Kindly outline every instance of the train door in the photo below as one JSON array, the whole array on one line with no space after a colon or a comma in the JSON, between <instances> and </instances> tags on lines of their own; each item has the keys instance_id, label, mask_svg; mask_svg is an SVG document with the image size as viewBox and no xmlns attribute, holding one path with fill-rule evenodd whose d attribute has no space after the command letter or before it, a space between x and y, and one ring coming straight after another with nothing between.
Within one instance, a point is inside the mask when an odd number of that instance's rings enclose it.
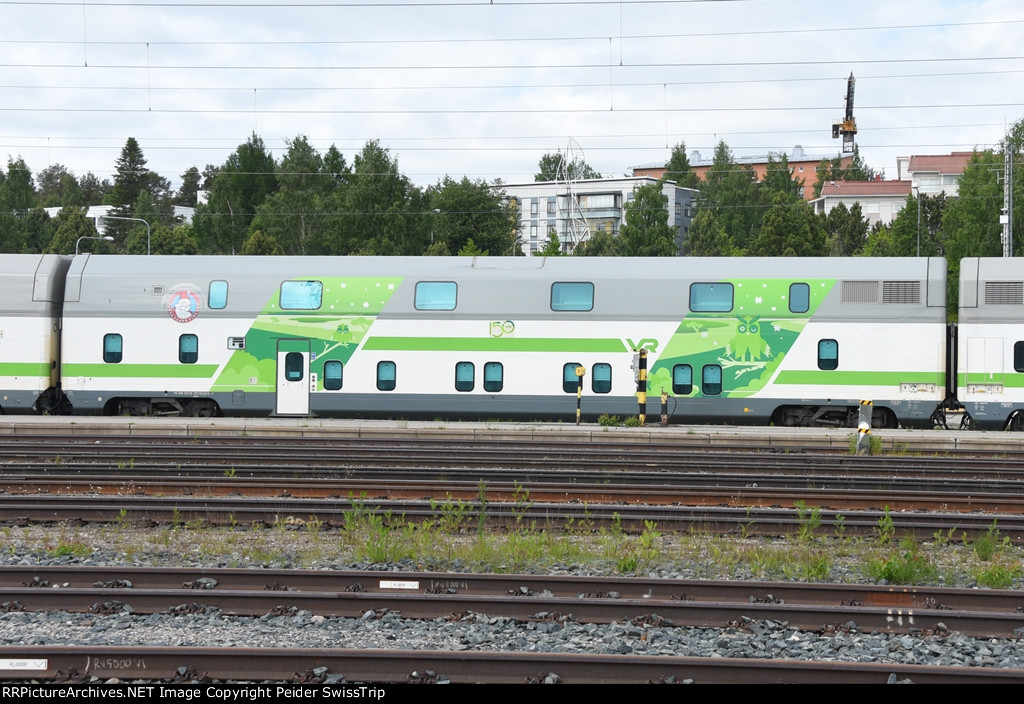
<instances>
[{"instance_id":1,"label":"train door","mask_svg":"<svg viewBox=\"0 0 1024 704\"><path fill-rule=\"evenodd\" d=\"M970 388L970 384L1002 384L1004 375L1003 362L1003 348L1004 340L1000 338L978 338L968 338L966 348L966 365L967 377L966 381Z\"/></svg>"},{"instance_id":2,"label":"train door","mask_svg":"<svg viewBox=\"0 0 1024 704\"><path fill-rule=\"evenodd\" d=\"M279 339L277 349L276 394L275 415L308 415L310 406L310 343L308 339Z\"/></svg>"}]
</instances>

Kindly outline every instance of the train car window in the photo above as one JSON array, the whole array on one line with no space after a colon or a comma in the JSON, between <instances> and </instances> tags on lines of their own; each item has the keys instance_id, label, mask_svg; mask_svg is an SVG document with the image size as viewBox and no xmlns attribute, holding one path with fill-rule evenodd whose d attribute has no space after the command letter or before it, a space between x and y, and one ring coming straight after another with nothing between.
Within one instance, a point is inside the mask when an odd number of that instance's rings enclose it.
<instances>
[{"instance_id":1,"label":"train car window","mask_svg":"<svg viewBox=\"0 0 1024 704\"><path fill-rule=\"evenodd\" d=\"M685 395L692 393L693 385L693 374L691 365L687 364L675 364L672 369L672 390L674 394Z\"/></svg>"},{"instance_id":2,"label":"train car window","mask_svg":"<svg viewBox=\"0 0 1024 704\"><path fill-rule=\"evenodd\" d=\"M1024 372L1024 341L1019 341L1014 343L1014 370L1018 372Z\"/></svg>"},{"instance_id":3,"label":"train car window","mask_svg":"<svg viewBox=\"0 0 1024 704\"><path fill-rule=\"evenodd\" d=\"M457 291L457 284L453 282L417 282L415 289L415 300L414 305L416 310L452 310L456 309Z\"/></svg>"},{"instance_id":4,"label":"train car window","mask_svg":"<svg viewBox=\"0 0 1024 704\"><path fill-rule=\"evenodd\" d=\"M484 379L483 383L485 392L500 392L503 388L503 364L495 362L487 362L484 367Z\"/></svg>"},{"instance_id":5,"label":"train car window","mask_svg":"<svg viewBox=\"0 0 1024 704\"><path fill-rule=\"evenodd\" d=\"M722 366L715 364L711 364L703 366L702 373L702 391L705 396L714 395L718 395L722 393Z\"/></svg>"},{"instance_id":6,"label":"train car window","mask_svg":"<svg viewBox=\"0 0 1024 704\"><path fill-rule=\"evenodd\" d=\"M122 336L119 334L105 334L103 340L103 359L105 363L119 363L122 361L123 347Z\"/></svg>"},{"instance_id":7,"label":"train car window","mask_svg":"<svg viewBox=\"0 0 1024 704\"><path fill-rule=\"evenodd\" d=\"M285 379L289 382L297 382L302 380L304 376L304 358L302 353L298 352L290 352L285 355Z\"/></svg>"},{"instance_id":8,"label":"train car window","mask_svg":"<svg viewBox=\"0 0 1024 704\"><path fill-rule=\"evenodd\" d=\"M810 288L808 284L804 283L792 283L789 288L789 310L793 313L806 313L809 309L809 294Z\"/></svg>"},{"instance_id":9,"label":"train car window","mask_svg":"<svg viewBox=\"0 0 1024 704\"><path fill-rule=\"evenodd\" d=\"M690 287L690 299L689 308L691 312L730 312L733 308L733 285L729 283L693 283Z\"/></svg>"},{"instance_id":10,"label":"train car window","mask_svg":"<svg viewBox=\"0 0 1024 704\"><path fill-rule=\"evenodd\" d=\"M396 387L396 364L391 361L380 361L377 366L377 389L383 391L393 391Z\"/></svg>"},{"instance_id":11,"label":"train car window","mask_svg":"<svg viewBox=\"0 0 1024 704\"><path fill-rule=\"evenodd\" d=\"M185 364L193 364L197 362L198 356L198 336L193 334L184 334L179 337L179 349L178 354L179 362Z\"/></svg>"},{"instance_id":12,"label":"train car window","mask_svg":"<svg viewBox=\"0 0 1024 704\"><path fill-rule=\"evenodd\" d=\"M560 282L552 284L551 293L551 309L557 311L589 311L593 309L594 299L594 284L587 282Z\"/></svg>"},{"instance_id":13,"label":"train car window","mask_svg":"<svg viewBox=\"0 0 1024 704\"><path fill-rule=\"evenodd\" d=\"M223 309L226 307L228 294L228 286L227 281L217 280L210 283L208 299L208 307L211 309Z\"/></svg>"},{"instance_id":14,"label":"train car window","mask_svg":"<svg viewBox=\"0 0 1024 704\"><path fill-rule=\"evenodd\" d=\"M592 380L592 391L595 393L610 393L612 385L612 368L610 364L604 363L597 363L593 365L591 378Z\"/></svg>"},{"instance_id":15,"label":"train car window","mask_svg":"<svg viewBox=\"0 0 1024 704\"><path fill-rule=\"evenodd\" d=\"M329 360L324 363L323 380L324 390L339 390L342 388L343 376L343 365L341 361L335 360Z\"/></svg>"},{"instance_id":16,"label":"train car window","mask_svg":"<svg viewBox=\"0 0 1024 704\"><path fill-rule=\"evenodd\" d=\"M838 368L838 342L833 339L824 339L819 341L818 346L818 368L824 370L834 370Z\"/></svg>"},{"instance_id":17,"label":"train car window","mask_svg":"<svg viewBox=\"0 0 1024 704\"><path fill-rule=\"evenodd\" d=\"M475 365L470 362L460 362L456 364L455 377L455 387L457 391L464 392L468 392L473 390L475 386Z\"/></svg>"},{"instance_id":18,"label":"train car window","mask_svg":"<svg viewBox=\"0 0 1024 704\"><path fill-rule=\"evenodd\" d=\"M281 283L280 298L280 308L287 310L316 310L321 307L323 286L322 282L316 281L286 281Z\"/></svg>"},{"instance_id":19,"label":"train car window","mask_svg":"<svg viewBox=\"0 0 1024 704\"><path fill-rule=\"evenodd\" d=\"M577 367L582 366L578 363L568 363L563 366L563 382L562 380L563 391L567 393L576 393L579 385L579 378L576 372Z\"/></svg>"}]
</instances>

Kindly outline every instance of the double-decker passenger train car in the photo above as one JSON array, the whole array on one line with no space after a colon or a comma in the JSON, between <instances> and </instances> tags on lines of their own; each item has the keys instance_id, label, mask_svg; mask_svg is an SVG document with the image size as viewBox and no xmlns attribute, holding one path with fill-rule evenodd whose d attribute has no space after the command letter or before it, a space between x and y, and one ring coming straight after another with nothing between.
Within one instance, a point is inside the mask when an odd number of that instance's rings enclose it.
<instances>
[{"instance_id":1,"label":"double-decker passenger train car","mask_svg":"<svg viewBox=\"0 0 1024 704\"><path fill-rule=\"evenodd\" d=\"M1024 429L1024 266L1019 258L966 258L961 261L959 285L958 358L957 395L972 423L980 429Z\"/></svg>"},{"instance_id":2,"label":"double-decker passenger train car","mask_svg":"<svg viewBox=\"0 0 1024 704\"><path fill-rule=\"evenodd\" d=\"M875 426L927 426L946 397L946 261L936 258L874 259L429 257L25 256L4 255L1 265L53 300L22 310L13 300L0 304L0 353L13 363L17 347L36 350L17 362L53 371L44 388L41 373L18 395L19 378L3 376L3 410L145 415L264 415L434 418L567 419L575 416L580 366L584 372L581 406L584 417L636 414L640 349L645 353L647 413L659 413L661 391L671 396L673 422L848 426L857 416L861 399L873 400ZM58 340L29 348L60 322L59 363L49 355Z\"/></svg>"}]
</instances>

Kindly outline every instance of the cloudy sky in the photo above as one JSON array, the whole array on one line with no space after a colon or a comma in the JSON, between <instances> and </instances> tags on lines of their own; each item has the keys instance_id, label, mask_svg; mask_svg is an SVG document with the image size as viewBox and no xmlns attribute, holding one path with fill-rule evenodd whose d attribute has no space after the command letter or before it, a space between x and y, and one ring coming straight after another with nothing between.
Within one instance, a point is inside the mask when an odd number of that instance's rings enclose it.
<instances>
[{"instance_id":1,"label":"cloudy sky","mask_svg":"<svg viewBox=\"0 0 1024 704\"><path fill-rule=\"evenodd\" d=\"M1024 4L1016 0L862 0L844 3L798 0L575 0L544 2L527 0L351 2L193 1L0 1L0 158L23 157L34 173L57 162L75 173L109 178L127 137L138 139L150 167L176 184L189 166L219 165L255 131L278 158L289 140L304 134L321 152L334 143L349 162L368 140L378 139L417 186L430 185L445 177L531 182L542 154L572 148L605 177L628 174L634 166L666 161L671 147L682 141L708 158L720 139L739 157L792 151L799 144L808 155L835 156L842 144L831 136L831 124L842 119L848 75L856 75L855 112L860 152L870 166L896 179L896 156L945 153L997 146L1008 126L1024 117Z\"/></svg>"}]
</instances>

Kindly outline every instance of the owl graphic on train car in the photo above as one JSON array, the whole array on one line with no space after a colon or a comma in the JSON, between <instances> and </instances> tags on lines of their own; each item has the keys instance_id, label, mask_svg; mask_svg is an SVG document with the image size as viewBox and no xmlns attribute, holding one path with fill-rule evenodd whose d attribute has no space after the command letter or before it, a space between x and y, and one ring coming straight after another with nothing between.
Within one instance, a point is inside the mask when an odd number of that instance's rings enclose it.
<instances>
[{"instance_id":1,"label":"owl graphic on train car","mask_svg":"<svg viewBox=\"0 0 1024 704\"><path fill-rule=\"evenodd\" d=\"M771 354L770 345L760 334L759 315L739 318L736 335L728 342L725 349L726 355L737 361L757 361L769 358Z\"/></svg>"}]
</instances>

